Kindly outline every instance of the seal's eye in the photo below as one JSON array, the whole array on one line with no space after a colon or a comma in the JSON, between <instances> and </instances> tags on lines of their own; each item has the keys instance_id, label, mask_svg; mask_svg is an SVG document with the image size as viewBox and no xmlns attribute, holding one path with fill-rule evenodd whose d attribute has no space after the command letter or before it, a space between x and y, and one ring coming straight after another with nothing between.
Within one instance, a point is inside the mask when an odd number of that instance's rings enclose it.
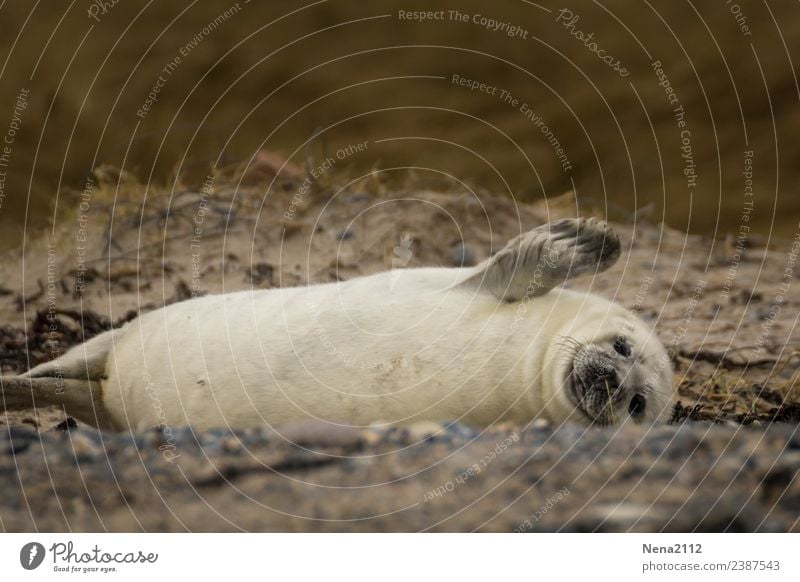
<instances>
[{"instance_id":1,"label":"seal's eye","mask_svg":"<svg viewBox=\"0 0 800 582\"><path fill-rule=\"evenodd\" d=\"M617 337L613 345L615 351L624 357L629 357L631 354L631 349L625 339L621 337Z\"/></svg>"},{"instance_id":2,"label":"seal's eye","mask_svg":"<svg viewBox=\"0 0 800 582\"><path fill-rule=\"evenodd\" d=\"M635 418L640 416L645 413L646 403L646 399L643 395L639 394L635 394L632 398L629 405L629 414Z\"/></svg>"}]
</instances>

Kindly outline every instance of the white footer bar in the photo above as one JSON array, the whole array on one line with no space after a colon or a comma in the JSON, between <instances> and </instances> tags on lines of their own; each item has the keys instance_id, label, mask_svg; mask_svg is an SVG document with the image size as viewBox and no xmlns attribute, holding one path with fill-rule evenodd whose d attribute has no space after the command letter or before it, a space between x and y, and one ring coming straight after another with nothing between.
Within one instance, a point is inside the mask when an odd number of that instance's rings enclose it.
<instances>
[{"instance_id":1,"label":"white footer bar","mask_svg":"<svg viewBox=\"0 0 800 582\"><path fill-rule=\"evenodd\" d=\"M339 534L0 534L0 567L5 580L95 579L100 580L165 580L169 576L201 576L200 580L275 580L374 581L482 580L540 580L549 575L572 580L580 576L615 580L800 580L800 534Z\"/></svg>"}]
</instances>

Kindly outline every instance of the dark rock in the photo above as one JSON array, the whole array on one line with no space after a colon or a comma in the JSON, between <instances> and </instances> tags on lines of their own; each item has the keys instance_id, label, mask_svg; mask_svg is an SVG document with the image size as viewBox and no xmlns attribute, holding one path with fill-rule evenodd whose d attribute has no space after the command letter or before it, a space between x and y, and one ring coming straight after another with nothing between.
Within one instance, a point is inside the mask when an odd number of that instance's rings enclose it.
<instances>
[{"instance_id":1,"label":"dark rock","mask_svg":"<svg viewBox=\"0 0 800 582\"><path fill-rule=\"evenodd\" d=\"M351 239L354 235L353 231L350 229L345 229L336 234L336 240L341 241L346 241Z\"/></svg>"},{"instance_id":2,"label":"dark rock","mask_svg":"<svg viewBox=\"0 0 800 582\"><path fill-rule=\"evenodd\" d=\"M66 419L53 426L51 430L58 431L68 431L77 428L77 423L75 419L71 417L67 417Z\"/></svg>"},{"instance_id":3,"label":"dark rock","mask_svg":"<svg viewBox=\"0 0 800 582\"><path fill-rule=\"evenodd\" d=\"M252 286L272 285L273 281L274 267L270 264L264 262L260 262L253 265L250 270L249 275L250 282Z\"/></svg>"}]
</instances>

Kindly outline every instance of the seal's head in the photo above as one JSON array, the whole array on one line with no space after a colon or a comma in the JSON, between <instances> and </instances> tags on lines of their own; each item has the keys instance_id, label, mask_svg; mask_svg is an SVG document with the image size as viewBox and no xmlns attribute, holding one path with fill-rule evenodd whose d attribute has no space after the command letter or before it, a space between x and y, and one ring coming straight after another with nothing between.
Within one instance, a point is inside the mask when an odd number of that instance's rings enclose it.
<instances>
[{"instance_id":1,"label":"seal's head","mask_svg":"<svg viewBox=\"0 0 800 582\"><path fill-rule=\"evenodd\" d=\"M592 319L580 319L591 323L574 326L555 343L558 379L561 385L559 393L560 408L569 407L574 413L566 416L601 426L617 425L629 421L636 423L651 423L669 420L672 409L672 372L670 360L662 344L645 324L632 314L615 305L610 311L598 314Z\"/></svg>"}]
</instances>

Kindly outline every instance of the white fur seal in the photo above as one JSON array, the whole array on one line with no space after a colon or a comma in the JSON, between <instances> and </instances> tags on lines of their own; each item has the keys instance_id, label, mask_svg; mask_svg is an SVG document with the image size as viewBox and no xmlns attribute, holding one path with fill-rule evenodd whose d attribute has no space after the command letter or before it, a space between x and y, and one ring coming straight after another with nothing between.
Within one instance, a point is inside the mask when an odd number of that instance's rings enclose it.
<instances>
[{"instance_id":1,"label":"white fur seal","mask_svg":"<svg viewBox=\"0 0 800 582\"><path fill-rule=\"evenodd\" d=\"M671 409L671 366L665 350L652 331L625 309L600 297L555 287L572 276L602 271L619 259L621 243L608 225L596 219L565 219L543 225L513 239L498 253L474 268L426 268L388 271L343 282L282 289L246 291L191 299L150 312L118 329L106 332L19 377L0 377L5 410L57 404L80 420L104 428L123 429L187 424L197 428L271 426L305 418L360 425L431 420L456 420L481 426L500 421L526 423L540 416L554 422L573 420L605 426L625 421L650 422L668 419Z\"/></svg>"}]
</instances>

